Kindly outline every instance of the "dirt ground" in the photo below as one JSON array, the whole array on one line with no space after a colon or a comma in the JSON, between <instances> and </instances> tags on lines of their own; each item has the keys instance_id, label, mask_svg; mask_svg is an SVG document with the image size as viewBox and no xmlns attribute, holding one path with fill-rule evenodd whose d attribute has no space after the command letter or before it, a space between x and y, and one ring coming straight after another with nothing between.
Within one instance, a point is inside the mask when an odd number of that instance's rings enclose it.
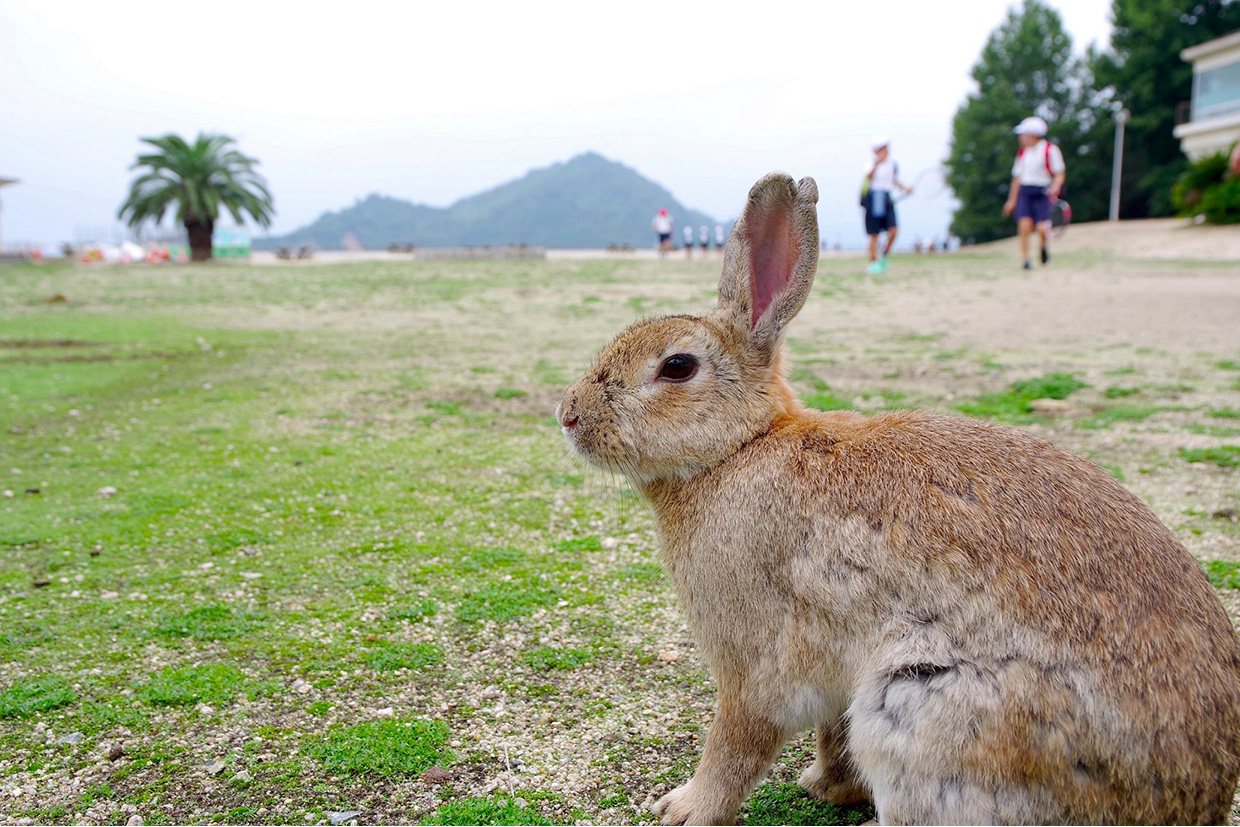
<instances>
[{"instance_id":1,"label":"dirt ground","mask_svg":"<svg viewBox=\"0 0 1240 827\"><path fill-rule=\"evenodd\" d=\"M151 764L121 783L107 757L72 771L17 769L5 785L12 805L36 800L72 804L60 822L124 823L116 804L132 791L129 813L149 823L200 823L235 806L260 823L327 823L326 795L336 811L362 811L361 823L399 823L431 817L442 793L421 778L336 777L299 755L303 729L356 722L369 708L450 717L463 759L455 770L455 796L526 795L559 823L651 823L650 804L688 776L697 760L716 696L674 598L658 573L655 540L644 508L619 481L574 461L551 424L511 446L511 459L469 460L505 479L527 453L547 463L540 489L511 496L553 499L543 546L581 533L599 540L600 551L563 554L584 561L581 577L607 586L605 603L549 606L510 625L490 623L463 647L449 606L404 631L441 645L449 660L443 676L392 689L364 670L332 672L333 682L287 681L275 696L204 714L189 708L175 713L186 768ZM821 389L864 411L905 404L960 414L956 406L1051 372L1069 372L1088 384L1055 409L1017 426L1083 455L1114 474L1157 513L1197 559L1240 562L1240 468L1184 460L1184 450L1240 446L1240 228L1194 227L1176 219L1072 226L1055 244L1050 266L1022 272L1014 240L932 256L897 256L885 277L866 277L859 253L824 253L813 295L789 331L791 377L800 393ZM388 278L391 292L362 300L334 293L330 276L315 276L314 265L346 261L409 261L408 255L321 253L311 263L293 262L298 277L264 269L255 300L245 278L232 285L246 298L216 311L211 324L254 330L311 330L340 336L342 350L365 333L424 332L428 341L450 341L419 374L402 367L428 389L392 391L390 408L372 391L390 381L382 352L354 378L332 379L326 413L356 408L401 426L428 400L472 415L513 410L549 419L558 397L604 343L635 316L707 310L720 261L657 261L649 250L628 254L641 266L616 276L593 260L613 257L593 251L551 251L548 273L518 282L490 274L481 288L460 289L420 274L350 276L356 284ZM582 668L537 674L520 656L533 646L574 652L600 643L609 654ZM101 302L112 288L110 271L80 270L69 281L40 284L39 296L96 289ZM769 780L791 786L806 763L813 741L805 735L784 751ZM294 783L278 782L263 753L227 745L253 741L263 725L274 733L264 750L281 751ZM385 605L327 616L325 627L343 638L349 625L368 630ZM209 776L203 765L231 754L248 779ZM353 423L322 415L300 422L309 435ZM111 779L119 795L87 806L82 799ZM1240 589L1219 592L1234 622L1240 625ZM320 379L335 363L311 368L298 352L296 375ZM159 740L151 731L131 734L134 755ZM419 302L388 301L415 287L424 291ZM127 301L144 302L144 283L128 286ZM529 388L519 399L501 398L495 389ZM13 817L0 801L0 822L41 823ZM282 599L292 602L300 587L283 586ZM506 539L519 549L529 538L519 532ZM1125 406L1140 416L1105 418ZM291 265L258 255L252 264ZM311 703L334 711L310 718ZM435 473L461 473L453 464L443 464ZM277 427L300 434L292 420ZM58 734L74 725L57 718Z\"/></svg>"},{"instance_id":2,"label":"dirt ground","mask_svg":"<svg viewBox=\"0 0 1240 827\"><path fill-rule=\"evenodd\" d=\"M1082 347L1102 349L1122 344L1159 349L1227 350L1240 355L1240 279L1235 266L1240 260L1240 228L1198 227L1173 218L1112 224L1098 223L1072 227L1052 244L1054 256L1111 259L1110 266L1102 260L1097 270L1054 266L1038 270L1034 279L1006 279L987 285L985 293L979 292L976 282L964 282L928 295L908 295L908 302L882 308L883 313L931 330L949 330L951 339L970 346L991 348ZM1015 240L988 246L987 250L1008 250L1014 263L1019 255ZM1168 267L1174 260L1188 264L1183 267Z\"/></svg>"}]
</instances>

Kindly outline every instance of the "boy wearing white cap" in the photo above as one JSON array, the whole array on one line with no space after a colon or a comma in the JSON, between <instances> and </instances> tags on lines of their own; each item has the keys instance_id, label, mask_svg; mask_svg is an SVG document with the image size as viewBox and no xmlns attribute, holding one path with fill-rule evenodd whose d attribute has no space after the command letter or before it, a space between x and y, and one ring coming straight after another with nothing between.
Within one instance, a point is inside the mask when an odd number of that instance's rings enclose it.
<instances>
[{"instance_id":1,"label":"boy wearing white cap","mask_svg":"<svg viewBox=\"0 0 1240 827\"><path fill-rule=\"evenodd\" d=\"M889 149L890 141L886 136L876 134L870 144L876 156L866 175L862 203L865 208L865 228L869 238L869 274L883 273L886 268L886 257L892 248L898 229L894 203L891 197L892 190L897 188L909 195L913 191L898 180L898 166L890 157ZM887 237L881 259L878 254L878 235L886 231Z\"/></svg>"},{"instance_id":2,"label":"boy wearing white cap","mask_svg":"<svg viewBox=\"0 0 1240 827\"><path fill-rule=\"evenodd\" d=\"M1062 153L1058 147L1046 140L1047 124L1041 117L1033 116L1024 119L1013 131L1019 138L1021 146L1013 167L1009 196L1003 207L1004 217L1015 214L1024 269L1032 269L1029 251L1029 236L1036 226L1041 243L1040 256L1043 265L1049 261L1048 232L1050 226L1051 204L1058 199L1065 177L1066 169Z\"/></svg>"}]
</instances>

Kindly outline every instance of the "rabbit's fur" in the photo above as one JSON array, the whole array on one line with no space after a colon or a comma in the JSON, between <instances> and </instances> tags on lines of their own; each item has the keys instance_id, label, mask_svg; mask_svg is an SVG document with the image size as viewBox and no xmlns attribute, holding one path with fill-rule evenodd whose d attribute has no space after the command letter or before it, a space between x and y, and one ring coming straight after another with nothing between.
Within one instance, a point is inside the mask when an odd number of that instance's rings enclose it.
<instances>
[{"instance_id":1,"label":"rabbit's fur","mask_svg":"<svg viewBox=\"0 0 1240 827\"><path fill-rule=\"evenodd\" d=\"M793 734L817 726L818 757L800 779L812 795L841 804L873 800L882 823L1222 823L1228 815L1240 770L1240 645L1224 611L1194 559L1146 507L1097 466L1022 432L966 419L906 411L875 416L806 410L782 375L783 329L808 297L817 263L816 185L773 173L757 183L727 245L717 308L711 314L643 320L620 334L566 393L556 415L571 446L593 463L625 473L654 507L666 569L718 686L718 708L695 776L654 805L665 824L726 824Z\"/></svg>"}]
</instances>

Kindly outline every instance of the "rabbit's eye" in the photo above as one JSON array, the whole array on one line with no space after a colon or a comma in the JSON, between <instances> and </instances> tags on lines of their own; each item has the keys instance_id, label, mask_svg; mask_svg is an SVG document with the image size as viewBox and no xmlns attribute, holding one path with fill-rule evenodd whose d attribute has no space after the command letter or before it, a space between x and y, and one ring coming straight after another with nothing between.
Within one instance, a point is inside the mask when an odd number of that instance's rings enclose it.
<instances>
[{"instance_id":1,"label":"rabbit's eye","mask_svg":"<svg viewBox=\"0 0 1240 827\"><path fill-rule=\"evenodd\" d=\"M674 382L683 382L693 377L697 371L698 363L696 358L687 354L678 354L670 357L663 363L660 372L660 378Z\"/></svg>"}]
</instances>

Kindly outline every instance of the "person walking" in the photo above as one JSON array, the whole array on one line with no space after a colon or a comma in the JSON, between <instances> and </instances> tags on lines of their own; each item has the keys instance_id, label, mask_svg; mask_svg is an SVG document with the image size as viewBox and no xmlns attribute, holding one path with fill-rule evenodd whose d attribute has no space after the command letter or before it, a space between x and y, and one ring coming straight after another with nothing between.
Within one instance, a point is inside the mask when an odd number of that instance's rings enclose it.
<instances>
[{"instance_id":1,"label":"person walking","mask_svg":"<svg viewBox=\"0 0 1240 827\"><path fill-rule=\"evenodd\" d=\"M864 217L865 229L869 237L869 262L867 273L876 274L884 272L887 266L887 259L898 233L898 225L892 191L898 189L906 194L911 194L913 190L899 181L898 165L890 156L890 141L885 135L875 135L871 142L874 158L866 174L862 192L861 203L865 210ZM879 250L879 236L886 232L886 240L880 257Z\"/></svg>"},{"instance_id":2,"label":"person walking","mask_svg":"<svg viewBox=\"0 0 1240 827\"><path fill-rule=\"evenodd\" d=\"M658 249L660 257L666 257L672 248L672 234L674 227L674 223L666 208L661 207L652 221L652 228L658 238Z\"/></svg>"},{"instance_id":3,"label":"person walking","mask_svg":"<svg viewBox=\"0 0 1240 827\"><path fill-rule=\"evenodd\" d=\"M1036 115L1024 119L1013 131L1019 137L1020 147L1013 167L1009 195L1003 207L1003 216L1008 217L1014 215L1016 219L1023 269L1032 269L1030 253L1030 237L1035 229L1039 235L1041 264L1049 262L1049 237L1052 204L1059 199L1066 175L1066 168L1061 149L1046 139L1048 128L1045 120Z\"/></svg>"}]
</instances>

